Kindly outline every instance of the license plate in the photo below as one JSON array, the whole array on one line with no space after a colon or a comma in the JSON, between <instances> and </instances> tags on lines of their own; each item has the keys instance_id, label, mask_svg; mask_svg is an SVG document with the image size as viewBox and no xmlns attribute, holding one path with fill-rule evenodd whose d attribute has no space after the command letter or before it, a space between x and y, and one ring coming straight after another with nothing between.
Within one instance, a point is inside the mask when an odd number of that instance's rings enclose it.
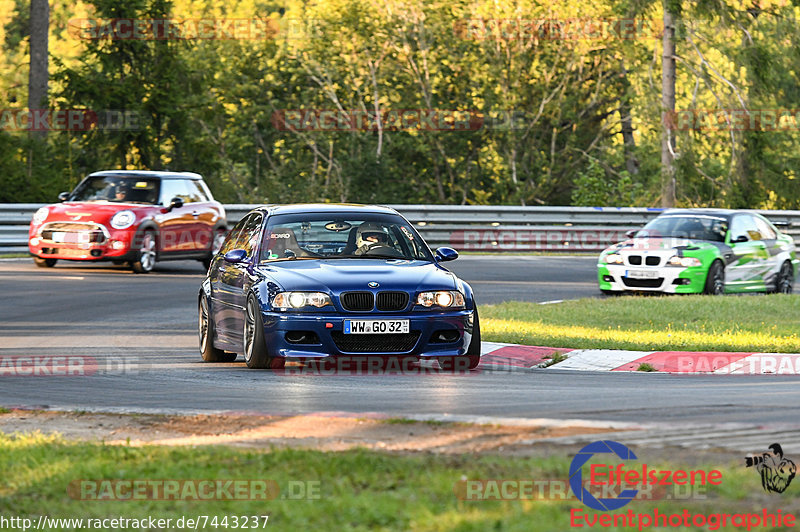
<instances>
[{"instance_id":1,"label":"license plate","mask_svg":"<svg viewBox=\"0 0 800 532\"><path fill-rule=\"evenodd\" d=\"M56 242L62 243L66 241L66 232L53 232L51 236L51 241Z\"/></svg>"},{"instance_id":2,"label":"license plate","mask_svg":"<svg viewBox=\"0 0 800 532\"><path fill-rule=\"evenodd\" d=\"M658 271L650 270L626 270L626 277L637 279L655 279L659 277Z\"/></svg>"},{"instance_id":3,"label":"license plate","mask_svg":"<svg viewBox=\"0 0 800 532\"><path fill-rule=\"evenodd\" d=\"M386 334L409 333L409 320L344 320L344 334Z\"/></svg>"}]
</instances>

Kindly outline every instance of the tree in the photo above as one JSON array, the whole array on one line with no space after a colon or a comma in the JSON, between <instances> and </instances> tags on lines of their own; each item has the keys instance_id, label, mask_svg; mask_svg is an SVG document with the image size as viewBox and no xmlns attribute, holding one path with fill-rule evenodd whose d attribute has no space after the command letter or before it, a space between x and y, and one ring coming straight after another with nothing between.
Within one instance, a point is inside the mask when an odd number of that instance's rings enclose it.
<instances>
[{"instance_id":1,"label":"tree","mask_svg":"<svg viewBox=\"0 0 800 532\"><path fill-rule=\"evenodd\" d=\"M675 94L676 72L675 49L675 25L680 13L680 5L679 0L664 0L663 5L662 69L662 131L661 150L662 194L661 201L663 207L673 207L676 201L675 158L675 144L673 131L671 127L672 118L675 112Z\"/></svg>"},{"instance_id":2,"label":"tree","mask_svg":"<svg viewBox=\"0 0 800 532\"><path fill-rule=\"evenodd\" d=\"M28 95L28 108L32 110L47 108L48 102L48 49L49 27L49 7L48 0L31 0L30 11L30 61ZM41 131L42 136L47 132Z\"/></svg>"}]
</instances>

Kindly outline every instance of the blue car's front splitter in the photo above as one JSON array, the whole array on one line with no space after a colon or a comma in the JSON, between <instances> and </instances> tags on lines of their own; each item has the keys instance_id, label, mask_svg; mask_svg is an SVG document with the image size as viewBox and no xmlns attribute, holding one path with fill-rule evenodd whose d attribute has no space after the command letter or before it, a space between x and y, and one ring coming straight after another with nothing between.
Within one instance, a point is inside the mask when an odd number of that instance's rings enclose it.
<instances>
[{"instance_id":1,"label":"blue car's front splitter","mask_svg":"<svg viewBox=\"0 0 800 532\"><path fill-rule=\"evenodd\" d=\"M348 315L336 314L263 312L265 341L269 356L287 358L324 358L344 355L349 356L400 355L420 357L439 357L458 356L466 354L472 340L472 310L445 312L432 312L428 314L405 314L377 313ZM409 320L409 334L344 334L344 323L345 319L358 320Z\"/></svg>"}]
</instances>

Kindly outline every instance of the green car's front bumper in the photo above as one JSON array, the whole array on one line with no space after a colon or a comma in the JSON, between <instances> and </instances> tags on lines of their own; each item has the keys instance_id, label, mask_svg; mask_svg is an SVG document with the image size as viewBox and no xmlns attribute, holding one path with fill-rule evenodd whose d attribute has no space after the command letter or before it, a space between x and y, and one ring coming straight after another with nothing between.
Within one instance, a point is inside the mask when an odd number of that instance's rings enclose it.
<instances>
[{"instance_id":1,"label":"green car's front bumper","mask_svg":"<svg viewBox=\"0 0 800 532\"><path fill-rule=\"evenodd\" d=\"M601 261L598 265L598 283L601 290L611 292L633 291L675 293L703 293L708 271L708 264L694 267L666 266L634 266L615 264L608 264Z\"/></svg>"}]
</instances>

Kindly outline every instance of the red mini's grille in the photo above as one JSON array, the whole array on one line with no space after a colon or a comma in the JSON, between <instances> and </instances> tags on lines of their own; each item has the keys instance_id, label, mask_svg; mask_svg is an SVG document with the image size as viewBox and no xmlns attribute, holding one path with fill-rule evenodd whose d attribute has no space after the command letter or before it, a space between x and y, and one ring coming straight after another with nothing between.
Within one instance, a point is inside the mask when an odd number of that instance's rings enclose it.
<instances>
[{"instance_id":1,"label":"red mini's grille","mask_svg":"<svg viewBox=\"0 0 800 532\"><path fill-rule=\"evenodd\" d=\"M105 243L106 237L100 225L88 223L52 222L45 225L40 231L40 237L45 240L60 243L74 244L83 243Z\"/></svg>"}]
</instances>

